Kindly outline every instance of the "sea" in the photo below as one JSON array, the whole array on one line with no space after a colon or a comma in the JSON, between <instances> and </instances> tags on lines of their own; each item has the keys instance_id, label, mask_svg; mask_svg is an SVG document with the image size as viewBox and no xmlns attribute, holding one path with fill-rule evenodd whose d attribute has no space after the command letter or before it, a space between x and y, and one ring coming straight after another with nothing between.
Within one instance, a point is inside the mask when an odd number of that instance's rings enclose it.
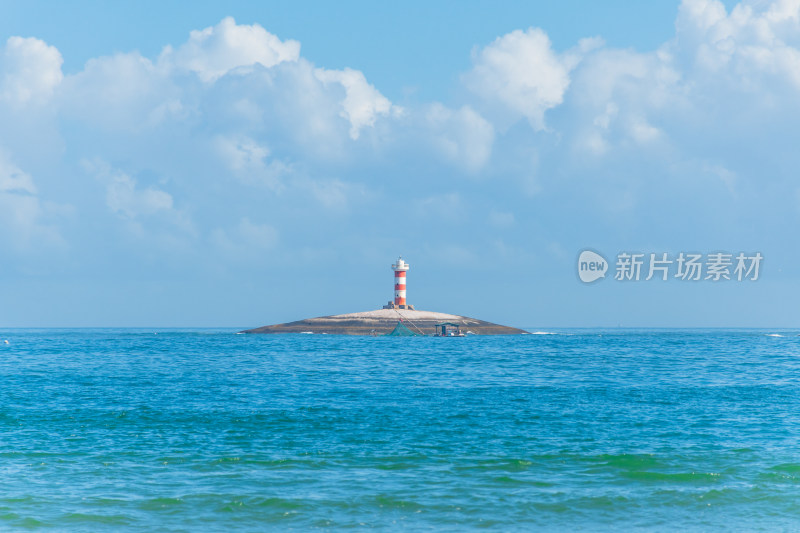
<instances>
[{"instance_id":1,"label":"sea","mask_svg":"<svg viewBox=\"0 0 800 533\"><path fill-rule=\"evenodd\" d=\"M0 334L0 531L351 531L799 531L800 520L800 330L553 329L520 336L416 337L356 337L332 335L244 335L230 329L1 329Z\"/></svg>"}]
</instances>

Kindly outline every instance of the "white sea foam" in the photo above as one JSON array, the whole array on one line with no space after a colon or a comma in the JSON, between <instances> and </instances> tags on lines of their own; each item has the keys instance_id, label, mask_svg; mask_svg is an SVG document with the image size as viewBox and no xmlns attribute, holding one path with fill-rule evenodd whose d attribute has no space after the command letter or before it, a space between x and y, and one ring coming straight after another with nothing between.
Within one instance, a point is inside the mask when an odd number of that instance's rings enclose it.
<instances>
[{"instance_id":1,"label":"white sea foam","mask_svg":"<svg viewBox=\"0 0 800 533\"><path fill-rule=\"evenodd\" d=\"M771 333L772 334L765 334L765 336L772 337L784 337L784 335Z\"/></svg>"}]
</instances>

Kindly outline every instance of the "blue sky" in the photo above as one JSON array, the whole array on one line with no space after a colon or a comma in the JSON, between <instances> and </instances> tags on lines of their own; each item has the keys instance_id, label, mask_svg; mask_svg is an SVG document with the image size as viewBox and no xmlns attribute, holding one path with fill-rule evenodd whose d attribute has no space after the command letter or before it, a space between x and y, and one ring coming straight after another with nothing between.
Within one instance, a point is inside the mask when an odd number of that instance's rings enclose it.
<instances>
[{"instance_id":1,"label":"blue sky","mask_svg":"<svg viewBox=\"0 0 800 533\"><path fill-rule=\"evenodd\" d=\"M405 3L402 9L368 3L276 3L35 2L0 2L0 323L9 326L249 326L376 308L392 297L390 264L400 253L411 265L408 298L419 308L463 314L521 327L670 326L795 327L800 320L796 227L800 221L799 140L800 97L800 1L684 2L475 2ZM760 252L764 258L758 281L652 281L580 283L576 273L577 255L587 247L603 253L613 268L617 253Z\"/></svg>"}]
</instances>

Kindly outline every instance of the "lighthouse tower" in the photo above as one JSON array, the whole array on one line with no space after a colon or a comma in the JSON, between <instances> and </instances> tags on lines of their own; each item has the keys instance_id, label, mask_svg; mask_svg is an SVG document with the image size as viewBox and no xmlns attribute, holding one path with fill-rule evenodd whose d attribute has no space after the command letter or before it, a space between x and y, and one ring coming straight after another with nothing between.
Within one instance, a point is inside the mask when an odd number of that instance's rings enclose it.
<instances>
[{"instance_id":1,"label":"lighthouse tower","mask_svg":"<svg viewBox=\"0 0 800 533\"><path fill-rule=\"evenodd\" d=\"M391 267L394 272L394 302L390 301L383 309L413 309L413 306L406 304L406 274L410 267L409 264L402 260L402 258L398 258L397 262L391 265Z\"/></svg>"}]
</instances>

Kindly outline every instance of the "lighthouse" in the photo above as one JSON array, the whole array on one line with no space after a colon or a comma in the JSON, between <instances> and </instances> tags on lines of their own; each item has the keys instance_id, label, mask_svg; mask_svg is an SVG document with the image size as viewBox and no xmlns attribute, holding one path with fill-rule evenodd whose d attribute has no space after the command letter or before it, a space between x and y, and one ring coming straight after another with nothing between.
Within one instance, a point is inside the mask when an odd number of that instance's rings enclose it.
<instances>
[{"instance_id":1,"label":"lighthouse","mask_svg":"<svg viewBox=\"0 0 800 533\"><path fill-rule=\"evenodd\" d=\"M406 274L410 267L408 263L407 263L400 257L395 264L391 264L391 268L394 272L394 301L390 301L388 305L384 305L384 309L414 309L413 306L406 304Z\"/></svg>"}]
</instances>

